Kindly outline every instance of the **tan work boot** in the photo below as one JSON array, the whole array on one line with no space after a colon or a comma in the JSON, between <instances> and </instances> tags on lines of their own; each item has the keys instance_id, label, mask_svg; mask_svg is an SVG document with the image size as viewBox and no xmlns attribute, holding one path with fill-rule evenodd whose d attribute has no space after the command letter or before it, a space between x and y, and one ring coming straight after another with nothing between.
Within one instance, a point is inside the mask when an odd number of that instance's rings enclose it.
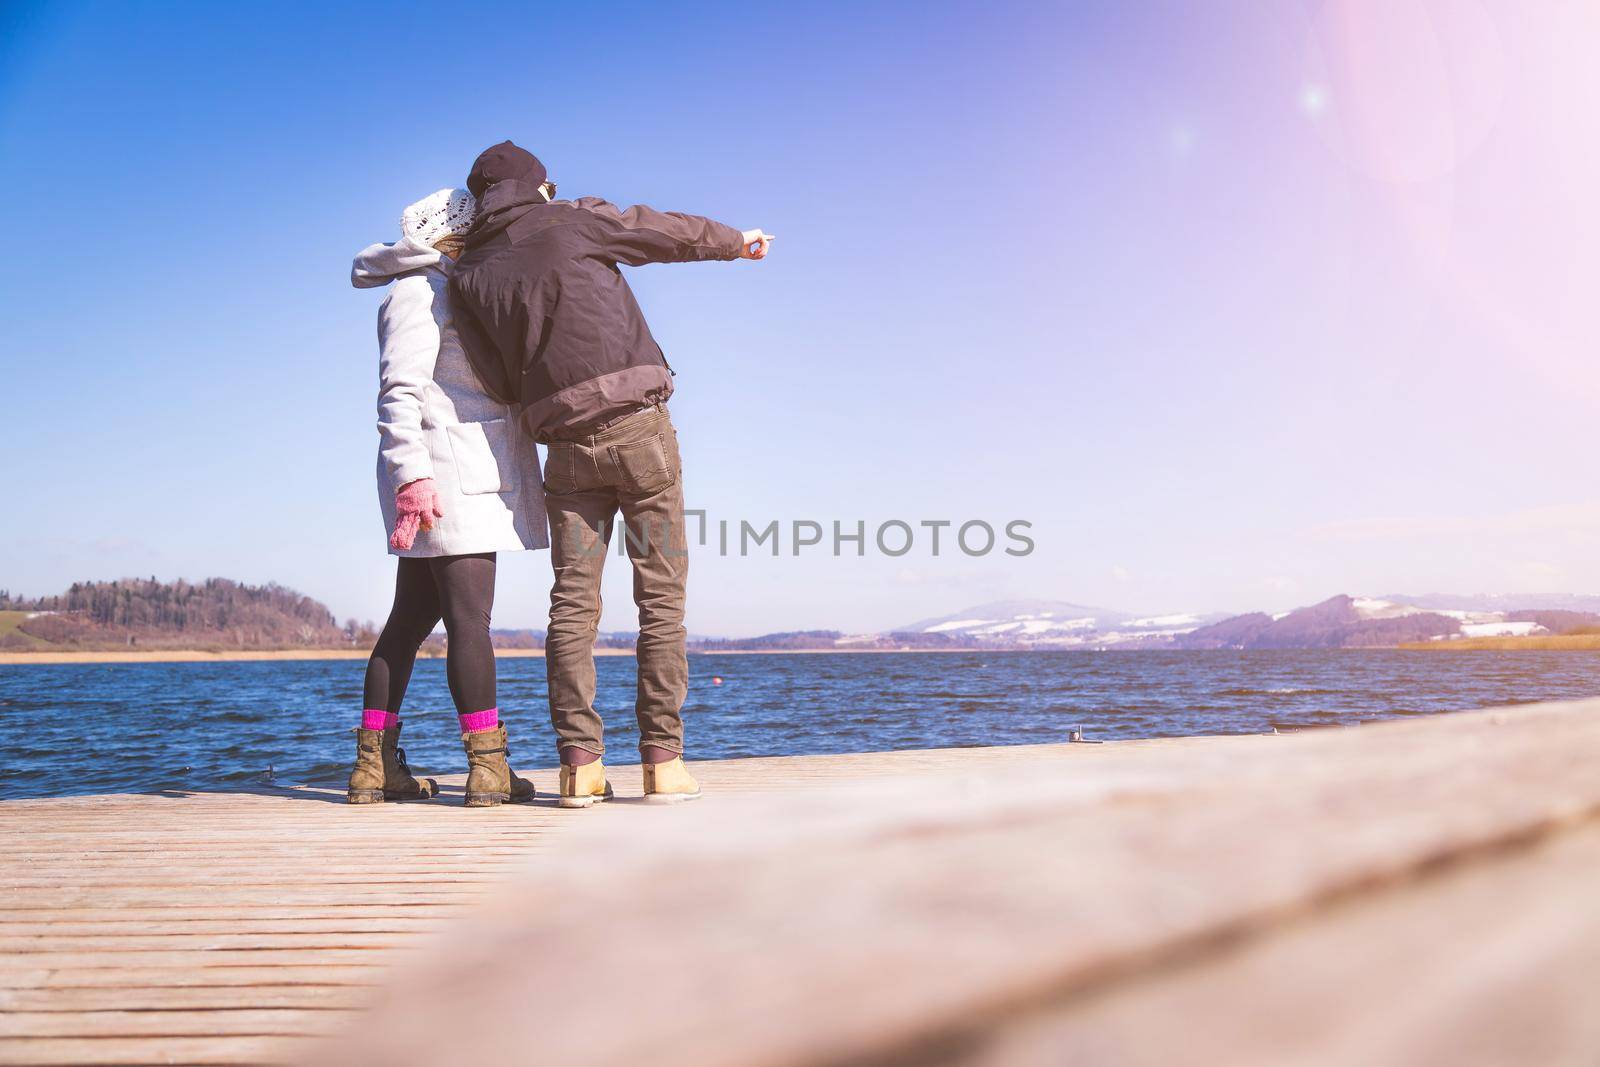
<instances>
[{"instance_id":1,"label":"tan work boot","mask_svg":"<svg viewBox=\"0 0 1600 1067\"><path fill-rule=\"evenodd\" d=\"M558 805L565 808L584 808L612 798L614 794L605 776L603 762L597 760L588 764L577 766L562 764L560 768L560 792Z\"/></svg>"},{"instance_id":2,"label":"tan work boot","mask_svg":"<svg viewBox=\"0 0 1600 1067\"><path fill-rule=\"evenodd\" d=\"M688 772L682 756L666 762L642 765L645 801L659 804L676 803L697 799L702 795L698 781Z\"/></svg>"},{"instance_id":3,"label":"tan work boot","mask_svg":"<svg viewBox=\"0 0 1600 1067\"><path fill-rule=\"evenodd\" d=\"M401 727L398 723L393 727L383 730L356 729L358 748L356 762L348 781L347 800L353 804L381 803L386 800L427 799L437 795L437 783L432 779L416 779L409 773L404 752L398 744Z\"/></svg>"},{"instance_id":4,"label":"tan work boot","mask_svg":"<svg viewBox=\"0 0 1600 1067\"><path fill-rule=\"evenodd\" d=\"M463 746L469 761L469 772L465 788L465 806L494 806L502 803L531 801L536 794L532 784L512 773L509 765L506 730L503 724L494 729L461 734Z\"/></svg>"}]
</instances>

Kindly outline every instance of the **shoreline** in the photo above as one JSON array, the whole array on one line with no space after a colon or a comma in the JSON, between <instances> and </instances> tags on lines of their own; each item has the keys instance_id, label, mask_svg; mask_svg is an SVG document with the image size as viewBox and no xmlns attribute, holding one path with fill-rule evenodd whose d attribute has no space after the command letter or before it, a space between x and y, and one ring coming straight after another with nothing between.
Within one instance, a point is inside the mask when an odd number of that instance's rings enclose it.
<instances>
[{"instance_id":1,"label":"shoreline","mask_svg":"<svg viewBox=\"0 0 1600 1067\"><path fill-rule=\"evenodd\" d=\"M1411 642L1400 644L1398 648L1405 651L1456 652L1481 651L1591 651L1600 650L1600 634L1545 634L1520 637L1482 637L1460 638L1444 641Z\"/></svg>"},{"instance_id":2,"label":"shoreline","mask_svg":"<svg viewBox=\"0 0 1600 1067\"><path fill-rule=\"evenodd\" d=\"M0 667L9 665L187 663L330 661L360 661L370 658L371 649L241 650L214 651L187 649L116 651L77 650L0 652ZM497 658L543 657L543 649L496 649ZM595 650L598 655L633 654L628 650ZM418 660L443 659L443 654L418 653Z\"/></svg>"},{"instance_id":3,"label":"shoreline","mask_svg":"<svg viewBox=\"0 0 1600 1067\"><path fill-rule=\"evenodd\" d=\"M116 651L79 650L0 652L0 666L118 664L269 662L365 660L371 655L371 649L245 650L173 650ZM1035 651L1026 649L861 648L857 649L721 649L709 650L690 648L689 656L839 654L853 655L866 654L924 653L932 654L1022 652ZM495 649L496 659L545 658L544 649ZM594 656L634 656L634 650L626 648L595 648ZM419 660L443 660L443 653L424 653L417 655ZM1088 651L1070 649L1042 651Z\"/></svg>"},{"instance_id":4,"label":"shoreline","mask_svg":"<svg viewBox=\"0 0 1600 1067\"><path fill-rule=\"evenodd\" d=\"M39 665L144 664L328 661L360 661L369 658L371 649L227 650L172 649L128 651L101 650L0 651L0 667ZM1428 652L1517 651L1600 651L1600 635L1549 635L1513 638L1473 638L1434 642L1412 642L1380 648L1309 650L1257 650L1253 651ZM1137 652L1141 649L1098 649L1087 646L1072 648L842 648L688 649L689 656L778 655L984 654L1057 653L1110 651ZM495 649L496 659L544 658L545 649ZM632 648L595 648L595 657L634 656ZM444 653L422 652L418 660L445 659ZM1215 649L1194 651L1230 652L1243 650ZM1145 651L1180 651L1162 648Z\"/></svg>"}]
</instances>

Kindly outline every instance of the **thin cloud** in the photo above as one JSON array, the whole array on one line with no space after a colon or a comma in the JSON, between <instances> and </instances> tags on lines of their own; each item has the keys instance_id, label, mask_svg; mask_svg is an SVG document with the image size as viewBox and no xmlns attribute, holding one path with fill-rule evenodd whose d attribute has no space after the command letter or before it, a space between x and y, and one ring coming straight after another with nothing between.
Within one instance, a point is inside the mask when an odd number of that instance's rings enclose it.
<instances>
[{"instance_id":1,"label":"thin cloud","mask_svg":"<svg viewBox=\"0 0 1600 1067\"><path fill-rule=\"evenodd\" d=\"M1381 516L1319 524L1306 529L1305 536L1318 540L1363 542L1447 538L1480 538L1542 534L1582 534L1600 533L1600 500L1568 505L1555 505L1487 515Z\"/></svg>"}]
</instances>

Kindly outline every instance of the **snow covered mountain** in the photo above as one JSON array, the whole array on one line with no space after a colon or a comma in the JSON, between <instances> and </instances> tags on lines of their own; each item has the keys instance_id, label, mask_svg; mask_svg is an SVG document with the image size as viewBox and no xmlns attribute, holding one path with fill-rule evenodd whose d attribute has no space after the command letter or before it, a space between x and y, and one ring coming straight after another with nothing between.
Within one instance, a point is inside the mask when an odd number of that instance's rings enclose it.
<instances>
[{"instance_id":1,"label":"snow covered mountain","mask_svg":"<svg viewBox=\"0 0 1600 1067\"><path fill-rule=\"evenodd\" d=\"M1111 647L1244 648L1340 648L1393 647L1403 642L1496 636L1524 636L1600 626L1600 596L1561 595L1473 596L1433 595L1336 596L1314 605L1275 614L1260 612L1238 615L1186 613L1144 616L1069 602L1038 600L999 601L979 605L944 616L920 620L884 634L840 638L838 645L913 643L924 648L947 645L1036 648Z\"/></svg>"},{"instance_id":2,"label":"snow covered mountain","mask_svg":"<svg viewBox=\"0 0 1600 1067\"><path fill-rule=\"evenodd\" d=\"M1569 597L1453 597L1437 594L1424 597L1337 596L1314 605L1272 615L1258 612L1232 617L1174 638L1177 647L1258 649L1392 647L1403 642L1570 632L1600 624L1600 613L1544 604L1580 605L1590 598Z\"/></svg>"},{"instance_id":3,"label":"snow covered mountain","mask_svg":"<svg viewBox=\"0 0 1600 1067\"><path fill-rule=\"evenodd\" d=\"M742 639L697 638L692 642L698 650L868 650L973 648L1042 649L1060 648L1297 649L1332 648L1391 648L1406 642L1486 636L1514 636L1581 631L1600 632L1600 596L1459 596L1432 594L1425 596L1336 596L1317 604L1274 614L1181 613L1142 615L1062 601L1014 600L990 602L881 632L844 633L832 630L777 633Z\"/></svg>"},{"instance_id":4,"label":"snow covered mountain","mask_svg":"<svg viewBox=\"0 0 1600 1067\"><path fill-rule=\"evenodd\" d=\"M1458 636L1474 637L1493 636L1524 636L1549 631L1528 610L1515 608L1490 609L1485 603L1492 598L1453 598L1437 596L1412 598L1402 597L1353 597L1353 607L1362 619L1395 619L1429 613L1455 620L1459 625Z\"/></svg>"},{"instance_id":5,"label":"snow covered mountain","mask_svg":"<svg viewBox=\"0 0 1600 1067\"><path fill-rule=\"evenodd\" d=\"M1067 602L1039 600L1019 600L985 603L945 616L921 620L892 630L892 634L940 635L974 642L1037 647L1057 647L1100 646L1167 639L1223 618L1220 614L1203 615L1183 613L1143 616Z\"/></svg>"},{"instance_id":6,"label":"snow covered mountain","mask_svg":"<svg viewBox=\"0 0 1600 1067\"><path fill-rule=\"evenodd\" d=\"M1430 611L1461 611L1473 613L1504 614L1537 611L1560 611L1593 614L1600 614L1600 594L1487 594L1465 595L1433 593L1419 596L1396 594L1385 595L1382 599Z\"/></svg>"}]
</instances>

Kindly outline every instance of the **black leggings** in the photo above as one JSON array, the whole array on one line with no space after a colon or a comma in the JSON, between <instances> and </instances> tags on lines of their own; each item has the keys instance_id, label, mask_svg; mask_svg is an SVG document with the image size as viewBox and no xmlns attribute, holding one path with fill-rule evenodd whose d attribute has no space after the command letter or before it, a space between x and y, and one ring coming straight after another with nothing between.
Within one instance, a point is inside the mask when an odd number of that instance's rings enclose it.
<instances>
[{"instance_id":1,"label":"black leggings","mask_svg":"<svg viewBox=\"0 0 1600 1067\"><path fill-rule=\"evenodd\" d=\"M490 636L490 622L495 587L496 555L490 553L426 558L399 558L394 604L367 666L364 688L364 707L399 714L419 646L443 618L447 633L447 679L458 713L464 714L496 708L496 667Z\"/></svg>"}]
</instances>

